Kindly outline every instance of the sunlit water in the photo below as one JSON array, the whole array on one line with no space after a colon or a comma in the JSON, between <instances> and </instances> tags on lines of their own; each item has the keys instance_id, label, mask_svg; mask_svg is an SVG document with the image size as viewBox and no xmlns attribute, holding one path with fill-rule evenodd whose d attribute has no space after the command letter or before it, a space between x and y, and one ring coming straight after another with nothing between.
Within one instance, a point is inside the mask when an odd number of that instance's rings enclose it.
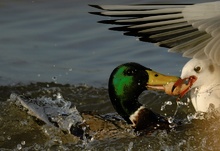
<instances>
[{"instance_id":1,"label":"sunlit water","mask_svg":"<svg viewBox=\"0 0 220 151\"><path fill-rule=\"evenodd\" d=\"M117 4L140 3L159 3L162 1L128 1L86 0L82 1L78 0L42 0L34 1L24 0L20 1L12 0L4 0L0 2L0 48L1 52L0 59L0 85L1 98L0 111L0 150L44 150L48 149L55 150L146 150L220 150L219 142L220 126L219 118L215 119L215 114L209 114L208 120L202 120L194 121L190 124L195 115L189 113L194 111L191 104L184 99L184 103L177 106L176 100L162 93L148 91L142 94L139 101L143 103L149 108L156 112L169 117L171 122L176 119L183 119L188 123L178 127L170 131L162 130L157 130L147 134L139 136L116 114L109 100L107 88L108 79L111 72L117 65L127 62L137 62L145 66L165 74L179 75L182 67L188 59L182 58L180 54L167 53L166 49L157 47L152 44L140 42L133 37L128 37L124 36L119 32L108 31L109 25L99 24L96 22L105 18L87 13L98 10L89 7L88 4ZM84 118L91 126L90 136L81 138L64 132L58 128L46 125L41 121L29 114L26 109L9 100L11 93L15 93L31 99L57 99L58 94L62 95L63 99L70 102L77 108ZM194 1L168 1L171 3L190 3L205 2L201 0Z\"/></svg>"}]
</instances>

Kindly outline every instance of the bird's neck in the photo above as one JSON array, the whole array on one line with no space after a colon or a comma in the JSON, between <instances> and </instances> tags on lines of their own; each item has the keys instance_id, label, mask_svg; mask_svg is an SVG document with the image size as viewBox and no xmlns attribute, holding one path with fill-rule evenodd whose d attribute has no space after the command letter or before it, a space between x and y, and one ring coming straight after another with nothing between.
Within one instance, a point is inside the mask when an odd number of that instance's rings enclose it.
<instances>
[{"instance_id":1,"label":"bird's neck","mask_svg":"<svg viewBox=\"0 0 220 151\"><path fill-rule=\"evenodd\" d=\"M113 105L115 109L118 113L120 115L129 123L133 125L131 126L136 130L141 130L151 125L154 125L162 120L164 124L166 122L165 118L158 115L148 109L138 102L138 96L140 95L131 95L128 97L126 97L130 95L127 95L123 97L116 96L114 95L110 95L110 98ZM111 88L110 91L111 93Z\"/></svg>"},{"instance_id":2,"label":"bird's neck","mask_svg":"<svg viewBox=\"0 0 220 151\"><path fill-rule=\"evenodd\" d=\"M196 111L207 112L211 104L213 104L217 109L220 105L220 83L215 83L217 84L211 84L207 86L203 86L196 88L192 89L191 94L191 100L194 107Z\"/></svg>"},{"instance_id":3,"label":"bird's neck","mask_svg":"<svg viewBox=\"0 0 220 151\"><path fill-rule=\"evenodd\" d=\"M216 83L210 83L207 85L203 85L194 89L194 93L198 94L205 93L209 93L217 89L219 90L220 88L220 82L218 83L214 82Z\"/></svg>"},{"instance_id":4,"label":"bird's neck","mask_svg":"<svg viewBox=\"0 0 220 151\"><path fill-rule=\"evenodd\" d=\"M134 96L136 95L131 96L133 95L126 95L120 96L109 94L110 98L111 101L113 106L120 116L121 115L128 123L132 123L131 119L130 121L130 116L136 112L136 111L143 105L138 102L138 96L140 95Z\"/></svg>"}]
</instances>

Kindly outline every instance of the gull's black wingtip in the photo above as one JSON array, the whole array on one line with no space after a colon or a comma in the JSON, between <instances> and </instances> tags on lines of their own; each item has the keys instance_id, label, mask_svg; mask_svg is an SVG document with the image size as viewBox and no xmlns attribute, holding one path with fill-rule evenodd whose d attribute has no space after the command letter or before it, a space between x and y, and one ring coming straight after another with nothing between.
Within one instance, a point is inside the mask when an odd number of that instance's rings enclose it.
<instances>
[{"instance_id":1,"label":"gull's black wingtip","mask_svg":"<svg viewBox=\"0 0 220 151\"><path fill-rule=\"evenodd\" d=\"M109 24L116 24L116 21L114 20L100 20L102 21L98 21L98 23Z\"/></svg>"},{"instance_id":2,"label":"gull's black wingtip","mask_svg":"<svg viewBox=\"0 0 220 151\"><path fill-rule=\"evenodd\" d=\"M103 8L98 5L88 4L90 6L98 9L102 9L103 11Z\"/></svg>"},{"instance_id":3,"label":"gull's black wingtip","mask_svg":"<svg viewBox=\"0 0 220 151\"><path fill-rule=\"evenodd\" d=\"M103 16L101 12L87 12L91 14Z\"/></svg>"}]
</instances>

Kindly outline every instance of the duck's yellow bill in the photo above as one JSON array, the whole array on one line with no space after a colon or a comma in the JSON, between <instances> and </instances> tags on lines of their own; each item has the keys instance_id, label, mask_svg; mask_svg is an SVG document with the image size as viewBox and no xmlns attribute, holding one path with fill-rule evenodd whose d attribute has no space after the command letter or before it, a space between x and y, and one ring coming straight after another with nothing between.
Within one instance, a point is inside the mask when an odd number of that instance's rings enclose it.
<instances>
[{"instance_id":1,"label":"duck's yellow bill","mask_svg":"<svg viewBox=\"0 0 220 151\"><path fill-rule=\"evenodd\" d=\"M164 85L166 85L171 82L175 82L180 79L179 77L175 76L170 76L159 73L152 70L146 70L147 73L149 77L148 82L146 85L147 88L160 90L164 90Z\"/></svg>"}]
</instances>

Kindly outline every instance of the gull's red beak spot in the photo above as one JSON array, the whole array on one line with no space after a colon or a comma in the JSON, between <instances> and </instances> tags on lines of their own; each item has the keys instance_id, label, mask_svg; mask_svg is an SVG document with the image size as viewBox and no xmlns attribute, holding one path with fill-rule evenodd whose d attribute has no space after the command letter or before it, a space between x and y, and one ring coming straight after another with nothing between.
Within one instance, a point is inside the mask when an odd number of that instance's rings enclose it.
<instances>
[{"instance_id":1,"label":"gull's red beak spot","mask_svg":"<svg viewBox=\"0 0 220 151\"><path fill-rule=\"evenodd\" d=\"M175 84L173 85L172 92L174 92L175 88L180 87L178 88L183 88L181 89L180 89L179 93L179 97L181 98L189 91L193 84L197 79L197 77L193 75L194 76L191 76L187 78L177 80Z\"/></svg>"},{"instance_id":2,"label":"gull's red beak spot","mask_svg":"<svg viewBox=\"0 0 220 151\"><path fill-rule=\"evenodd\" d=\"M165 92L170 95L179 95L179 98L181 98L189 91L193 84L197 79L197 77L195 76L190 76L190 77L182 79L179 79L175 82L171 82L164 86Z\"/></svg>"}]
</instances>

